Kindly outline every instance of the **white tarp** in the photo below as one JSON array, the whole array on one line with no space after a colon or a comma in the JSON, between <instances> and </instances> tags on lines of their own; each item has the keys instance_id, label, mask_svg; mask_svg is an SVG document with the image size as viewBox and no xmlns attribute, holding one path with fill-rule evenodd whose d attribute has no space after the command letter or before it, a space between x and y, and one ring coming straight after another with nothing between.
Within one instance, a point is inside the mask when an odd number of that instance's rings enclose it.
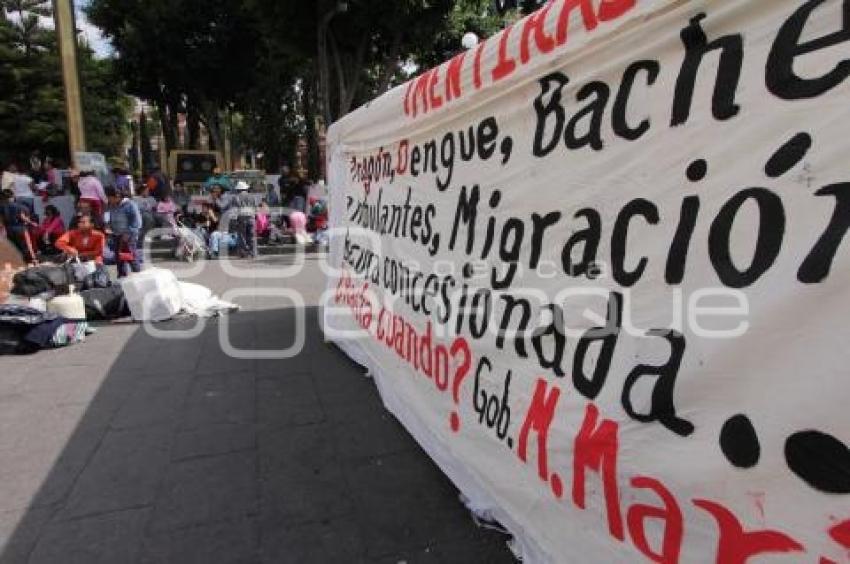
<instances>
[{"instance_id":1,"label":"white tarp","mask_svg":"<svg viewBox=\"0 0 850 564\"><path fill-rule=\"evenodd\" d=\"M387 405L478 509L491 513L515 534L525 557L531 562L850 562L850 348L846 344L850 311L850 167L850 2L835 0L712 1L553 0L539 13L343 119L329 131L333 238L325 330L348 354L371 370Z\"/></svg>"}]
</instances>

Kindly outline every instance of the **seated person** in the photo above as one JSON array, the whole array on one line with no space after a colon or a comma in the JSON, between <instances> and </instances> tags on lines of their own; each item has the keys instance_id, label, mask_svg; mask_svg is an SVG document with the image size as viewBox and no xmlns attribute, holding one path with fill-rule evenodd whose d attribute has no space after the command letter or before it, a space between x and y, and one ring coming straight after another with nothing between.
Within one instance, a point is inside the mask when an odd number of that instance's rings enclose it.
<instances>
[{"instance_id":1,"label":"seated person","mask_svg":"<svg viewBox=\"0 0 850 564\"><path fill-rule=\"evenodd\" d=\"M316 199L312 199L311 204L310 223L308 227L309 231L313 232L320 231L327 229L329 221L328 207L324 200Z\"/></svg>"},{"instance_id":2,"label":"seated person","mask_svg":"<svg viewBox=\"0 0 850 564\"><path fill-rule=\"evenodd\" d=\"M178 207L170 195L166 195L163 200L158 203L155 210L156 226L162 228L172 228L176 227L177 216L179 211Z\"/></svg>"},{"instance_id":3,"label":"seated person","mask_svg":"<svg viewBox=\"0 0 850 564\"><path fill-rule=\"evenodd\" d=\"M79 218L83 216L87 216L92 220L94 229L105 233L106 227L102 217L95 215L90 204L86 201L80 200L77 205L75 215L70 224L69 229L76 229L78 224Z\"/></svg>"},{"instance_id":4,"label":"seated person","mask_svg":"<svg viewBox=\"0 0 850 564\"><path fill-rule=\"evenodd\" d=\"M106 237L104 233L95 229L93 220L90 215L80 215L77 219L77 227L67 232L59 238L55 245L57 249L72 258L78 258L85 261L94 261L99 264L103 264L103 256L106 243Z\"/></svg>"},{"instance_id":5,"label":"seated person","mask_svg":"<svg viewBox=\"0 0 850 564\"><path fill-rule=\"evenodd\" d=\"M219 224L220 219L213 204L205 202L203 202L201 211L196 215L194 220L195 224L195 228L204 234L205 240L216 229Z\"/></svg>"},{"instance_id":6,"label":"seated person","mask_svg":"<svg viewBox=\"0 0 850 564\"><path fill-rule=\"evenodd\" d=\"M258 209L256 216L256 234L257 238L267 240L271 233L271 224L270 211L267 203L263 201Z\"/></svg>"},{"instance_id":7,"label":"seated person","mask_svg":"<svg viewBox=\"0 0 850 564\"><path fill-rule=\"evenodd\" d=\"M294 237L297 244L308 244L313 241L308 232L308 217L302 212L294 212L289 215L289 231Z\"/></svg>"},{"instance_id":8,"label":"seated person","mask_svg":"<svg viewBox=\"0 0 850 564\"><path fill-rule=\"evenodd\" d=\"M40 225L30 219L28 222L32 230L34 238L37 242L40 252L47 254L51 254L55 249L55 244L58 240L65 232L65 226L58 209L52 205L47 205L44 211L45 216Z\"/></svg>"},{"instance_id":9,"label":"seated person","mask_svg":"<svg viewBox=\"0 0 850 564\"><path fill-rule=\"evenodd\" d=\"M5 190L0 193L0 216L2 219L7 239L15 246L28 263L35 263L36 259L31 237L28 228L29 214L26 208L13 201L14 197L11 191Z\"/></svg>"}]
</instances>

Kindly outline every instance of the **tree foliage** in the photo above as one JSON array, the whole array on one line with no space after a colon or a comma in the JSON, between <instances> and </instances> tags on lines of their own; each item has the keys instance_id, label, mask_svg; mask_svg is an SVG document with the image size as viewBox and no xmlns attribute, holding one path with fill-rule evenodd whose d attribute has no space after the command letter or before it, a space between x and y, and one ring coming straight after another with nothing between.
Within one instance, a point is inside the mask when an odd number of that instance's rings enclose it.
<instances>
[{"instance_id":1,"label":"tree foliage","mask_svg":"<svg viewBox=\"0 0 850 564\"><path fill-rule=\"evenodd\" d=\"M502 28L506 17L498 13L492 0L316 0L307 3L302 0L92 0L87 10L90 20L101 28L116 49L118 69L130 92L153 103L157 107L168 148L177 147L177 113L195 116L209 129L214 144L220 147L223 113L238 112L239 137L266 156L266 167L271 169L292 158L298 138L309 140L311 169L318 168L318 137L322 125L329 125L355 108L408 79L411 74L449 58L461 50L461 37L469 30L486 37Z\"/></svg>"},{"instance_id":2,"label":"tree foliage","mask_svg":"<svg viewBox=\"0 0 850 564\"><path fill-rule=\"evenodd\" d=\"M43 0L0 0L0 82L3 86L0 90L0 158L22 160L35 151L68 161L68 140L61 66L55 32L45 26L45 19L52 17L51 2ZM123 145L129 101L123 94L120 82L115 78L112 61L96 59L92 50L87 45L80 45L79 60L89 149L111 155L119 154Z\"/></svg>"},{"instance_id":3,"label":"tree foliage","mask_svg":"<svg viewBox=\"0 0 850 564\"><path fill-rule=\"evenodd\" d=\"M167 145L171 148L176 147L176 128L179 113L194 112L209 131L217 146L221 146L221 112L229 108L241 92L250 87L256 61L257 39L257 25L244 2L237 0L93 0L87 9L90 20L101 29L111 41L118 55L118 69L130 92L153 103L158 110Z\"/></svg>"}]
</instances>

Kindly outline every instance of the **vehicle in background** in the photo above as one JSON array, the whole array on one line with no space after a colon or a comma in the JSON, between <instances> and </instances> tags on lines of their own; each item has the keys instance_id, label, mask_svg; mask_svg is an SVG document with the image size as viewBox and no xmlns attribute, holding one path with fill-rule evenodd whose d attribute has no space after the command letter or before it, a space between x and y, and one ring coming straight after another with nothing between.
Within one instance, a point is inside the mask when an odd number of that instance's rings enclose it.
<instances>
[{"instance_id":1,"label":"vehicle in background","mask_svg":"<svg viewBox=\"0 0 850 564\"><path fill-rule=\"evenodd\" d=\"M170 153L167 172L173 182L182 184L189 193L201 193L203 185L212 174L215 168L224 169L224 158L222 153L217 151L175 150Z\"/></svg>"},{"instance_id":2,"label":"vehicle in background","mask_svg":"<svg viewBox=\"0 0 850 564\"><path fill-rule=\"evenodd\" d=\"M264 171L256 170L237 170L226 174L231 179L231 185L235 186L237 182L244 181L249 185L251 193L265 193L267 189L266 182L266 174Z\"/></svg>"}]
</instances>

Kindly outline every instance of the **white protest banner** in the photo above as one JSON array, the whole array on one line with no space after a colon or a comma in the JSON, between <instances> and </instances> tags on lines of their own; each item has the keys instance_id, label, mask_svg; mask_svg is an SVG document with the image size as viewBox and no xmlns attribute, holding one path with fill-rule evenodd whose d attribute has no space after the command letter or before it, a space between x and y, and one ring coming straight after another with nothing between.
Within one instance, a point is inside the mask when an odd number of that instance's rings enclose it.
<instances>
[{"instance_id":1,"label":"white protest banner","mask_svg":"<svg viewBox=\"0 0 850 564\"><path fill-rule=\"evenodd\" d=\"M478 510L488 512L510 529L529 562L850 562L850 400L850 239L850 2L835 0L553 0L533 15L344 118L329 131L333 228L325 322L327 334L374 374L383 400Z\"/></svg>"}]
</instances>

